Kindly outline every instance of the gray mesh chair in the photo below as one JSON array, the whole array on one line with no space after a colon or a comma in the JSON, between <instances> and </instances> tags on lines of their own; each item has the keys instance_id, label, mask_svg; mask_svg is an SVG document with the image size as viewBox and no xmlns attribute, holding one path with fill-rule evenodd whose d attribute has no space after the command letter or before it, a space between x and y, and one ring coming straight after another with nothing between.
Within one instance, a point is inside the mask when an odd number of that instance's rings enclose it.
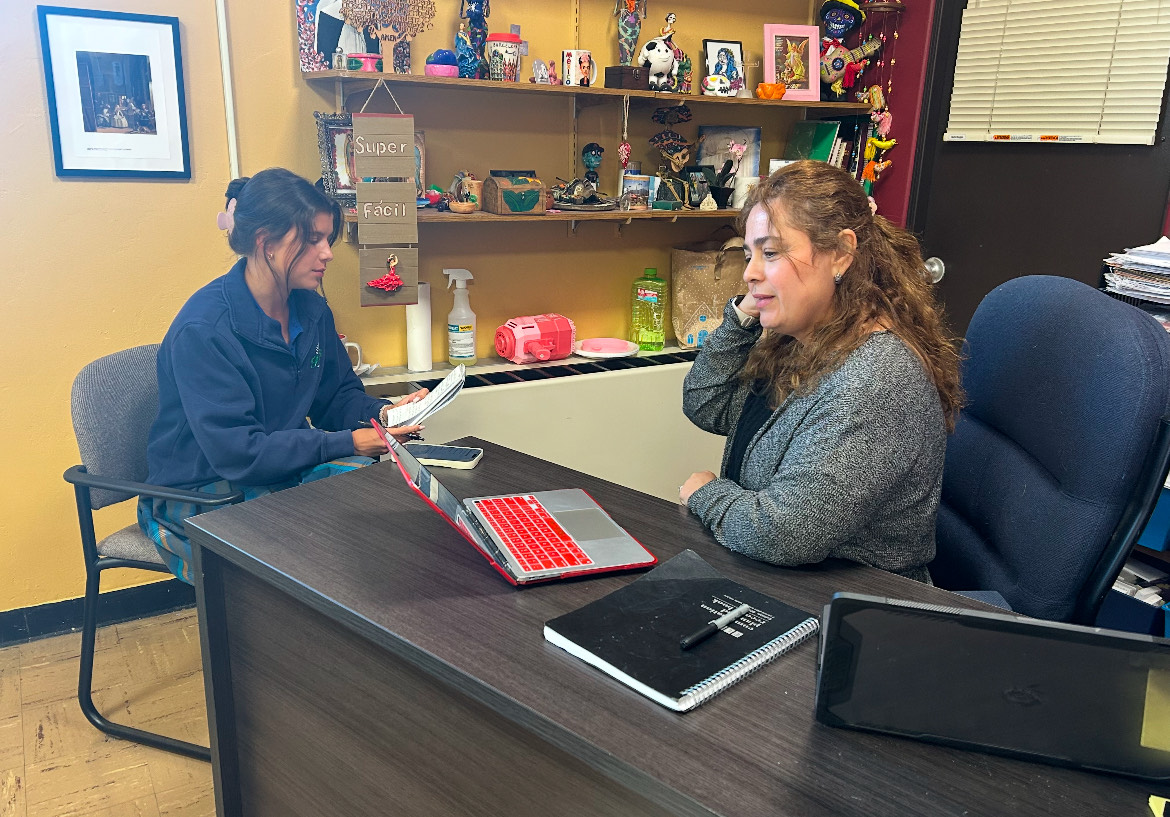
<instances>
[{"instance_id":1,"label":"gray mesh chair","mask_svg":"<svg viewBox=\"0 0 1170 817\"><path fill-rule=\"evenodd\" d=\"M98 729L109 735L198 759L210 760L209 748L112 722L99 713L91 697L101 571L112 568L131 568L169 573L151 540L135 523L96 541L93 511L142 495L213 507L240 500L240 493L211 498L206 494L145 484L147 436L158 409L156 362L158 344L126 349L86 364L74 380L71 399L72 417L82 463L67 469L63 478L74 486L86 571L78 697L83 714Z\"/></svg>"}]
</instances>

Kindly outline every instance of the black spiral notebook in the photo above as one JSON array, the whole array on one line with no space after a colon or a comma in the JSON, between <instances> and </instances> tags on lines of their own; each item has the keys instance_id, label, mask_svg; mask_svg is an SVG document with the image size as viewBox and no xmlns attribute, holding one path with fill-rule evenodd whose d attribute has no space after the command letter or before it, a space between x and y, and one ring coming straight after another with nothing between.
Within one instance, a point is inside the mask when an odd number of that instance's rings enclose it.
<instances>
[{"instance_id":1,"label":"black spiral notebook","mask_svg":"<svg viewBox=\"0 0 1170 817\"><path fill-rule=\"evenodd\" d=\"M818 632L818 618L724 577L692 551L686 550L620 589L577 610L546 622L544 635L547 641L592 665L663 706L680 712L693 709ZM692 648L683 651L679 640L743 603L752 606L748 612Z\"/></svg>"}]
</instances>

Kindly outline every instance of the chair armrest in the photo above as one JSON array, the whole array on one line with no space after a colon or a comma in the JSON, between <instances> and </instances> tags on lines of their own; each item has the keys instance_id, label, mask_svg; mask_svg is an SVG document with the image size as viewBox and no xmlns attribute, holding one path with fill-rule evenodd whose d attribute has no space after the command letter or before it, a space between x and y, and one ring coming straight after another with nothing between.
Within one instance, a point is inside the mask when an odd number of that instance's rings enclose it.
<instances>
[{"instance_id":1,"label":"chair armrest","mask_svg":"<svg viewBox=\"0 0 1170 817\"><path fill-rule=\"evenodd\" d=\"M190 503L202 506L215 507L233 503L243 499L243 493L238 491L225 495L214 495L203 492L158 486L121 479L104 477L91 474L80 464L68 469L63 476L66 481L75 485L140 495L171 501Z\"/></svg>"}]
</instances>

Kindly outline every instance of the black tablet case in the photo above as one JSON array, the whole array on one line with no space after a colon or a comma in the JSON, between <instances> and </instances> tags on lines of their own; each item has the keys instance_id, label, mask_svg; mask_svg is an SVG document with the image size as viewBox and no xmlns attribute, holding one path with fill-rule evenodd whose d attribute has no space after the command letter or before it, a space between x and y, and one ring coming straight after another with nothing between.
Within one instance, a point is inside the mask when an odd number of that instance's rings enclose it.
<instances>
[{"instance_id":1,"label":"black tablet case","mask_svg":"<svg viewBox=\"0 0 1170 817\"><path fill-rule=\"evenodd\" d=\"M940 607L839 592L824 611L815 716L823 723L886 733L1049 763L1170 782L1170 640L995 613Z\"/></svg>"}]
</instances>

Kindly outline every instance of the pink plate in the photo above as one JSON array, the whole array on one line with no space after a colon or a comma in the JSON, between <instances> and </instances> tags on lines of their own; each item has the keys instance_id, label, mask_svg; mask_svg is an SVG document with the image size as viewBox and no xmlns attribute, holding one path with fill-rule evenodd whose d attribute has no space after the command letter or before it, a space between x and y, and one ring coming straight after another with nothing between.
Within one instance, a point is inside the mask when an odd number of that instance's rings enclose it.
<instances>
[{"instance_id":1,"label":"pink plate","mask_svg":"<svg viewBox=\"0 0 1170 817\"><path fill-rule=\"evenodd\" d=\"M626 340L614 338L592 338L580 341L576 345L576 353L584 357L599 358L622 357L638 354L639 349L638 344Z\"/></svg>"}]
</instances>

